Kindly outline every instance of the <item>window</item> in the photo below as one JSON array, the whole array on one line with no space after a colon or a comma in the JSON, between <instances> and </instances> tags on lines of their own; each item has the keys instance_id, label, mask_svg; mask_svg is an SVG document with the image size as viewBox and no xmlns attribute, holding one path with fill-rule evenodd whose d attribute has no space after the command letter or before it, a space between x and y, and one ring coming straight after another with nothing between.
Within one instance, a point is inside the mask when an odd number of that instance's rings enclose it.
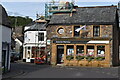
<instances>
[{"instance_id":1,"label":"window","mask_svg":"<svg viewBox=\"0 0 120 80\"><path fill-rule=\"evenodd\" d=\"M67 48L67 52L66 59L69 60L74 59L74 46L72 45L68 45Z\"/></svg>"},{"instance_id":2,"label":"window","mask_svg":"<svg viewBox=\"0 0 120 80\"><path fill-rule=\"evenodd\" d=\"M64 29L63 28L59 28L57 31L57 33L61 35L62 34L64 34Z\"/></svg>"},{"instance_id":3,"label":"window","mask_svg":"<svg viewBox=\"0 0 120 80\"><path fill-rule=\"evenodd\" d=\"M93 36L95 37L99 37L100 35L100 26L93 26Z\"/></svg>"},{"instance_id":4,"label":"window","mask_svg":"<svg viewBox=\"0 0 120 80\"><path fill-rule=\"evenodd\" d=\"M79 55L84 54L84 46L77 46L77 53L75 54Z\"/></svg>"},{"instance_id":5,"label":"window","mask_svg":"<svg viewBox=\"0 0 120 80\"><path fill-rule=\"evenodd\" d=\"M101 46L97 46L97 60L104 60L105 58L105 46L99 45Z\"/></svg>"},{"instance_id":6,"label":"window","mask_svg":"<svg viewBox=\"0 0 120 80\"><path fill-rule=\"evenodd\" d=\"M94 46L87 46L87 55L95 56L94 55Z\"/></svg>"},{"instance_id":7,"label":"window","mask_svg":"<svg viewBox=\"0 0 120 80\"><path fill-rule=\"evenodd\" d=\"M80 26L74 26L74 36L78 37L80 35L80 31L77 32L76 29L80 28Z\"/></svg>"},{"instance_id":8,"label":"window","mask_svg":"<svg viewBox=\"0 0 120 80\"><path fill-rule=\"evenodd\" d=\"M44 41L44 33L39 33L38 36L38 41Z\"/></svg>"},{"instance_id":9,"label":"window","mask_svg":"<svg viewBox=\"0 0 120 80\"><path fill-rule=\"evenodd\" d=\"M28 47L28 50L30 50L30 47Z\"/></svg>"},{"instance_id":10,"label":"window","mask_svg":"<svg viewBox=\"0 0 120 80\"><path fill-rule=\"evenodd\" d=\"M81 60L84 59L84 46L77 46L77 50L76 57L77 60Z\"/></svg>"}]
</instances>

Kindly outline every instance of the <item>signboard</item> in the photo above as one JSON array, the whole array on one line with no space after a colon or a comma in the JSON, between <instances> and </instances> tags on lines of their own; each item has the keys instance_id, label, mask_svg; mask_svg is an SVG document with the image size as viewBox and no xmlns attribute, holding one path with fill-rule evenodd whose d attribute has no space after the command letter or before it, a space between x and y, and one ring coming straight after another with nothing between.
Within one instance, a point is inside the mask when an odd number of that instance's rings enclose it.
<instances>
[{"instance_id":1,"label":"signboard","mask_svg":"<svg viewBox=\"0 0 120 80\"><path fill-rule=\"evenodd\" d=\"M50 40L47 40L47 45L50 45Z\"/></svg>"},{"instance_id":2,"label":"signboard","mask_svg":"<svg viewBox=\"0 0 120 80\"><path fill-rule=\"evenodd\" d=\"M108 44L110 42L108 41L91 41L87 40L89 41L53 41L53 43L62 44Z\"/></svg>"},{"instance_id":3,"label":"signboard","mask_svg":"<svg viewBox=\"0 0 120 80\"><path fill-rule=\"evenodd\" d=\"M85 44L89 41L53 41L53 43L64 44L79 44L77 43L81 44L79 43L84 44Z\"/></svg>"}]
</instances>

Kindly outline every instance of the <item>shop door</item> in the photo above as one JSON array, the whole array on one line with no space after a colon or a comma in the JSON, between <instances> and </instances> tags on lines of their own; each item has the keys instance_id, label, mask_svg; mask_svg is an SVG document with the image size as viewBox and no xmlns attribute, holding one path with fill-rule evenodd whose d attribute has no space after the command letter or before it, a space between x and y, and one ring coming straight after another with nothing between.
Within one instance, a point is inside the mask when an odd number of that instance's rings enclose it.
<instances>
[{"instance_id":1,"label":"shop door","mask_svg":"<svg viewBox=\"0 0 120 80\"><path fill-rule=\"evenodd\" d=\"M64 46L63 45L59 45L58 47L57 45L57 64L60 64L64 62L63 60L64 54Z\"/></svg>"}]
</instances>

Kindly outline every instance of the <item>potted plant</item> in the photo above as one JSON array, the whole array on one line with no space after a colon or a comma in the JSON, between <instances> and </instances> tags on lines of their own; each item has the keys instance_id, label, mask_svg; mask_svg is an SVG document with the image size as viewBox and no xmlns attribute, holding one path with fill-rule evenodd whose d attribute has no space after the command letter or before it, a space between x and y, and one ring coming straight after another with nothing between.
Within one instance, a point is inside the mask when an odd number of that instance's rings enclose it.
<instances>
[{"instance_id":1,"label":"potted plant","mask_svg":"<svg viewBox=\"0 0 120 80\"><path fill-rule=\"evenodd\" d=\"M97 56L96 59L96 60L101 61L105 59L105 55L103 54L101 54Z\"/></svg>"},{"instance_id":2,"label":"potted plant","mask_svg":"<svg viewBox=\"0 0 120 80\"><path fill-rule=\"evenodd\" d=\"M70 61L70 60L74 59L74 57L71 53L70 55L68 55L67 54L66 59Z\"/></svg>"},{"instance_id":3,"label":"potted plant","mask_svg":"<svg viewBox=\"0 0 120 80\"><path fill-rule=\"evenodd\" d=\"M78 54L77 53L76 58L78 61L84 59L85 58L84 54Z\"/></svg>"}]
</instances>

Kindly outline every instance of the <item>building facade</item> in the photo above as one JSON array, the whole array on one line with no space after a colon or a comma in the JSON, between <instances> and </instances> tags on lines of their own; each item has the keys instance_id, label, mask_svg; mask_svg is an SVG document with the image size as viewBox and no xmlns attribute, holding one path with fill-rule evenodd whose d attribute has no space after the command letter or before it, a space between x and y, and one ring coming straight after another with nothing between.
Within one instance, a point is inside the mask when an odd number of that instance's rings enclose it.
<instances>
[{"instance_id":1,"label":"building facade","mask_svg":"<svg viewBox=\"0 0 120 80\"><path fill-rule=\"evenodd\" d=\"M24 36L23 51L23 61L26 62L34 62L34 60L36 57L40 57L41 55L45 55L46 45L46 22L44 21L39 21L41 22L38 21L36 22L34 22L29 25L25 27Z\"/></svg>"},{"instance_id":2,"label":"building facade","mask_svg":"<svg viewBox=\"0 0 120 80\"><path fill-rule=\"evenodd\" d=\"M94 7L75 7L73 12L57 12L53 14L47 27L47 40L51 41L50 45L47 45L47 49L51 55L51 64L54 65L60 64L68 66L82 66L101 67L109 67L113 65L118 65L119 57L118 42L119 44L118 37L118 18L117 7L115 6L98 6Z\"/></svg>"},{"instance_id":3,"label":"building facade","mask_svg":"<svg viewBox=\"0 0 120 80\"><path fill-rule=\"evenodd\" d=\"M0 35L1 40L0 44L1 42L0 46L1 44L0 50L1 50L0 54L1 52L0 57L1 55L0 60L2 63L1 68L2 66L3 73L4 73L10 70L10 59L11 45L11 30L10 23L8 19L8 16L3 6L1 4L0 7L0 21L1 19L0 24L0 31L1 37Z\"/></svg>"}]
</instances>

